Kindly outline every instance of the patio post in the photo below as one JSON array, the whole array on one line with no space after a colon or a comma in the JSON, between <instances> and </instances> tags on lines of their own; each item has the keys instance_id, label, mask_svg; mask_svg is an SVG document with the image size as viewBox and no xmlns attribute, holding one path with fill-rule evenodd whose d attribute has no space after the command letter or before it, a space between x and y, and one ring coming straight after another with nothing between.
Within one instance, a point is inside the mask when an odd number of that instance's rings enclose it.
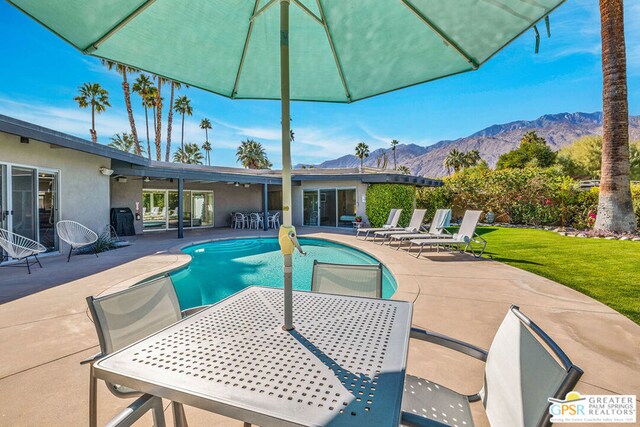
<instances>
[{"instance_id":1,"label":"patio post","mask_svg":"<svg viewBox=\"0 0 640 427\"><path fill-rule=\"evenodd\" d=\"M184 179L180 177L178 180L178 238L184 238L184 229L183 218L184 214L183 209L183 199Z\"/></svg>"},{"instance_id":2,"label":"patio post","mask_svg":"<svg viewBox=\"0 0 640 427\"><path fill-rule=\"evenodd\" d=\"M268 232L268 185L266 181L263 185L263 230Z\"/></svg>"}]
</instances>

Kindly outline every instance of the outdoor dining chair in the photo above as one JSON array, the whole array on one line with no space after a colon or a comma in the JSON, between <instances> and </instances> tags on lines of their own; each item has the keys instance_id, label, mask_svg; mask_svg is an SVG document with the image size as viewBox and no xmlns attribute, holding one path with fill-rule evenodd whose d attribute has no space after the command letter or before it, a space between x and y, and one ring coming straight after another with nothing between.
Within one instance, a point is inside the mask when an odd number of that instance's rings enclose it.
<instances>
[{"instance_id":1,"label":"outdoor dining chair","mask_svg":"<svg viewBox=\"0 0 640 427\"><path fill-rule=\"evenodd\" d=\"M92 245L98 240L97 234L88 228L78 222L67 220L61 220L56 225L56 230L60 239L70 245L70 248L67 261L68 263L73 251L73 250ZM94 248L94 254L98 257L97 253Z\"/></svg>"},{"instance_id":2,"label":"outdoor dining chair","mask_svg":"<svg viewBox=\"0 0 640 427\"><path fill-rule=\"evenodd\" d=\"M280 214L281 213L277 212L272 215L268 216L268 226L269 228L273 228L275 229L280 227L280 223L279 216Z\"/></svg>"},{"instance_id":3,"label":"outdoor dining chair","mask_svg":"<svg viewBox=\"0 0 640 427\"><path fill-rule=\"evenodd\" d=\"M263 221L262 216L258 213L252 213L249 215L250 219L249 228L252 229L254 228L257 229L261 228L263 225Z\"/></svg>"},{"instance_id":4,"label":"outdoor dining chair","mask_svg":"<svg viewBox=\"0 0 640 427\"><path fill-rule=\"evenodd\" d=\"M203 306L181 311L173 283L168 275L162 276L109 295L98 297L88 296L86 300L97 332L100 348L100 353L82 361L81 364L90 364L89 417L89 425L93 427L97 426L97 380L93 372L93 364L104 357L160 330L204 308ZM165 426L162 402L160 398L145 394L119 385L106 383L110 392L120 398L140 397L114 418L109 425L115 427L123 427L131 425L149 410L153 411L156 426L161 427ZM182 405L174 402L173 407L175 419L184 419L184 411Z\"/></svg>"},{"instance_id":5,"label":"outdoor dining chair","mask_svg":"<svg viewBox=\"0 0 640 427\"><path fill-rule=\"evenodd\" d=\"M29 257L33 257L39 266L42 267L37 257L38 254L46 252L47 249L41 244L35 241L9 231L4 229L0 229L0 248L6 252L6 256L0 256L0 262L9 257L19 262L25 260L29 275L31 273L29 259ZM19 266L18 263L4 266Z\"/></svg>"},{"instance_id":6,"label":"outdoor dining chair","mask_svg":"<svg viewBox=\"0 0 640 427\"><path fill-rule=\"evenodd\" d=\"M511 306L497 332L488 352L473 345L446 336L416 328L411 328L411 338L446 347L485 362L484 388L474 395L464 395L424 379L410 375L406 375L402 405L402 426L447 426L456 425L470 427L474 425L470 404L481 400L490 425L494 427L528 427L551 426L548 399L553 398L563 400L568 392L573 390L583 373L550 337L515 306Z\"/></svg>"},{"instance_id":7,"label":"outdoor dining chair","mask_svg":"<svg viewBox=\"0 0 640 427\"><path fill-rule=\"evenodd\" d=\"M314 260L311 288L312 292L316 292L336 294L350 296L354 296L378 298L382 298L382 264L364 265L341 264L325 263Z\"/></svg>"}]
</instances>

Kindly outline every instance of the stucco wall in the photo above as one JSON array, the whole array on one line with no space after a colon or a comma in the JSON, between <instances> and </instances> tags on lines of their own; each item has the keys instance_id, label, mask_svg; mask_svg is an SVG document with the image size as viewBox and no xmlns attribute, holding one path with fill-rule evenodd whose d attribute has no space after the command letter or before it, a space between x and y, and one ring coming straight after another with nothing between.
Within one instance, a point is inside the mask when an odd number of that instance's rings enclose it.
<instances>
[{"instance_id":1,"label":"stucco wall","mask_svg":"<svg viewBox=\"0 0 640 427\"><path fill-rule=\"evenodd\" d=\"M301 226L303 223L303 190L309 190L327 189L338 188L356 188L356 215L363 217L363 221L368 221L366 217L366 192L368 184L353 180L310 181L302 181L301 186L296 186L292 187L292 193L293 215L292 220L295 226Z\"/></svg>"},{"instance_id":2,"label":"stucco wall","mask_svg":"<svg viewBox=\"0 0 640 427\"><path fill-rule=\"evenodd\" d=\"M13 163L21 165L51 169L59 171L59 219L68 219L77 221L99 233L103 232L109 221L109 177L100 174L99 167L105 167L110 168L111 163L110 159L65 148L53 148L48 144L33 140L26 144L20 143L20 137L0 132L0 162ZM61 250L67 250L65 245Z\"/></svg>"},{"instance_id":3,"label":"stucco wall","mask_svg":"<svg viewBox=\"0 0 640 427\"><path fill-rule=\"evenodd\" d=\"M241 185L237 187L222 182L202 183L191 183L187 181L184 187L185 190L206 190L214 192L214 227L224 227L230 225L230 216L231 212L238 211L246 212L255 211L262 211L262 200L263 186L260 184L251 184L248 189ZM172 182L165 180L152 180L150 183L143 183L143 189L166 189L170 190L177 189L177 179Z\"/></svg>"}]
</instances>

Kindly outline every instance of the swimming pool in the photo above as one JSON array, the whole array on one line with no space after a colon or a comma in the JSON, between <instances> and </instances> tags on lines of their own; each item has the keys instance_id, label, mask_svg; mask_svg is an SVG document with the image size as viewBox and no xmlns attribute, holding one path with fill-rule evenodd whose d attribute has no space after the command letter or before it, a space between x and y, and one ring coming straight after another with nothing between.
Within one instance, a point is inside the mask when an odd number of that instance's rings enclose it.
<instances>
[{"instance_id":1,"label":"swimming pool","mask_svg":"<svg viewBox=\"0 0 640 427\"><path fill-rule=\"evenodd\" d=\"M283 288L283 262L277 238L252 238L211 242L187 247L182 251L192 256L192 261L188 267L171 274L182 309L202 305L214 303L235 293L248 286L255 285ZM296 252L294 258L293 288L299 290L310 290L313 264L314 258L319 261L348 264L375 264L379 261L363 252L344 245L320 239L306 238L298 238L308 256L303 256ZM383 266L383 298L390 298L397 288L397 284L389 271Z\"/></svg>"}]
</instances>

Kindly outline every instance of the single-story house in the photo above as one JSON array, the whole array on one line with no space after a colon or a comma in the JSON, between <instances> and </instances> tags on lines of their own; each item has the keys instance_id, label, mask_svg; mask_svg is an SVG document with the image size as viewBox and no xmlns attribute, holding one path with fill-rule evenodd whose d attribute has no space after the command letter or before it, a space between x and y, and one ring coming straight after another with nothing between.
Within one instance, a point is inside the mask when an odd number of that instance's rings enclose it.
<instances>
[{"instance_id":1,"label":"single-story house","mask_svg":"<svg viewBox=\"0 0 640 427\"><path fill-rule=\"evenodd\" d=\"M278 212L281 208L281 172L276 170L258 170L159 162L9 117L0 115L0 227L40 242L52 251L62 250L54 229L55 223L63 218L75 220L100 233L106 230L110 222L110 209L126 207L133 212L136 233L176 229L181 237L184 228L230 226L232 212ZM382 171L349 169L303 169L293 171L293 199L292 208L294 225L338 227L351 227L356 216L362 216L366 222L366 188L373 183L397 183L418 186L440 186L442 181Z\"/></svg>"}]
</instances>

